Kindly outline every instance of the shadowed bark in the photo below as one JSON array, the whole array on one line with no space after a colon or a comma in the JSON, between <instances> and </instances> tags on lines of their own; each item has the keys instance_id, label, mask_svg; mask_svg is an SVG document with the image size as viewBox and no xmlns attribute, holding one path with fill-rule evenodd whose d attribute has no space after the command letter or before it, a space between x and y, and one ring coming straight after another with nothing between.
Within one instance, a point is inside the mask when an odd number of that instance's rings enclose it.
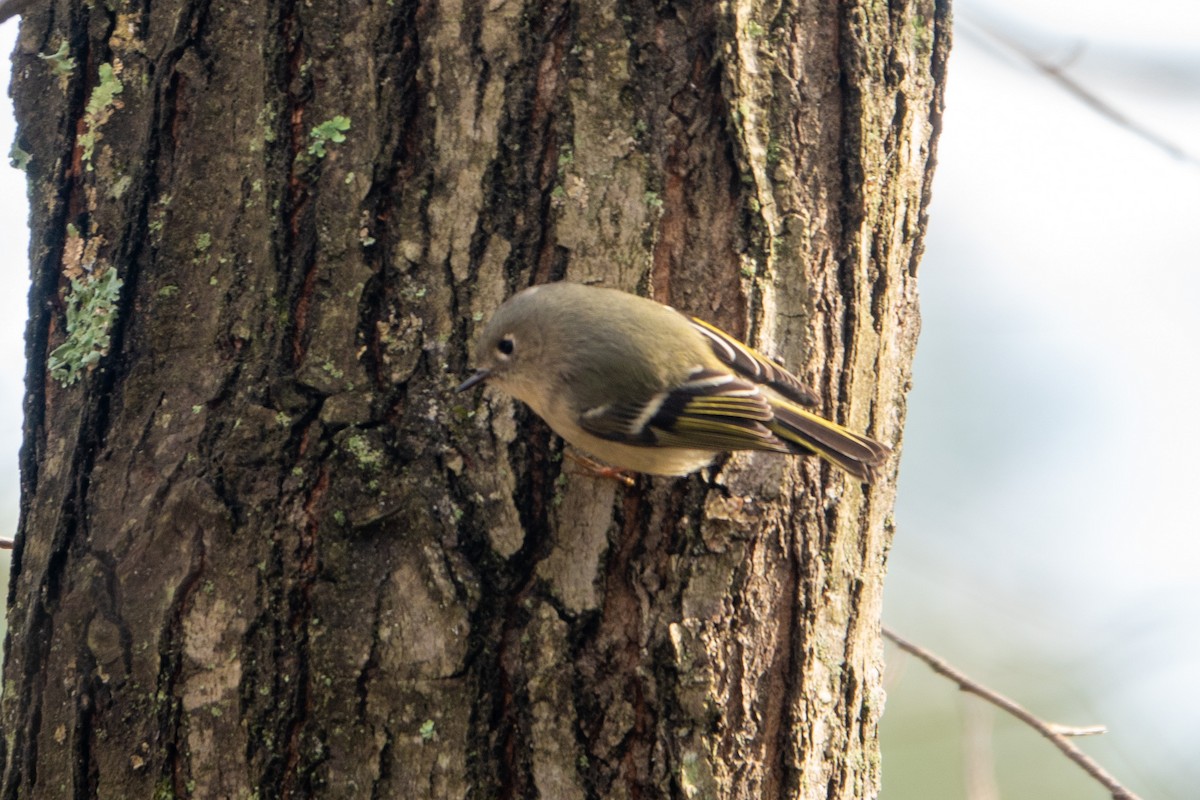
<instances>
[{"instance_id":1,"label":"shadowed bark","mask_svg":"<svg viewBox=\"0 0 1200 800\"><path fill-rule=\"evenodd\" d=\"M929 0L878 3L585 4L500 2L82 4L57 0L26 11L14 62L19 147L29 154L32 280L21 520L13 563L3 694L3 797L392 798L864 798L878 793L881 654L878 623L896 460L870 490L813 460L741 454L686 480L640 478L633 488L575 472L542 422L502 398L455 396L478 328L505 297L526 284L567 278L638 291L712 321L786 361L817 390L823 413L894 446L899 440L917 326L916 286L949 41L948 9Z\"/></svg>"}]
</instances>

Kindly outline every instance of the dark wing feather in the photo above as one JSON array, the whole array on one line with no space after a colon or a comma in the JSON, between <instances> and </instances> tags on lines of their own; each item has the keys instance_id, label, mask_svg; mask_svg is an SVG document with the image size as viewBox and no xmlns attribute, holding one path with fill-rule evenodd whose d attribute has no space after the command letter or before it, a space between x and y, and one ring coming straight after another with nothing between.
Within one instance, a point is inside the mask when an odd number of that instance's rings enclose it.
<instances>
[{"instance_id":1,"label":"dark wing feather","mask_svg":"<svg viewBox=\"0 0 1200 800\"><path fill-rule=\"evenodd\" d=\"M716 327L698 318L691 318L694 328L705 337L716 357L737 373L755 383L767 385L789 400L804 405L815 405L818 398L805 384L775 361L763 355Z\"/></svg>"},{"instance_id":2,"label":"dark wing feather","mask_svg":"<svg viewBox=\"0 0 1200 800\"><path fill-rule=\"evenodd\" d=\"M590 408L579 417L580 427L595 436L636 446L659 446L718 451L741 450L762 450L800 454L814 454L865 481L873 481L877 469L891 453L888 447L820 417L782 396L767 392L747 380L724 371L697 367L679 387L656 394L644 401Z\"/></svg>"},{"instance_id":3,"label":"dark wing feather","mask_svg":"<svg viewBox=\"0 0 1200 800\"><path fill-rule=\"evenodd\" d=\"M596 407L583 412L579 421L582 428L595 436L632 445L676 447L718 451L748 449L788 452L790 448L769 429L774 415L768 400L756 386L729 373L697 367L680 386L657 394L645 401Z\"/></svg>"}]
</instances>

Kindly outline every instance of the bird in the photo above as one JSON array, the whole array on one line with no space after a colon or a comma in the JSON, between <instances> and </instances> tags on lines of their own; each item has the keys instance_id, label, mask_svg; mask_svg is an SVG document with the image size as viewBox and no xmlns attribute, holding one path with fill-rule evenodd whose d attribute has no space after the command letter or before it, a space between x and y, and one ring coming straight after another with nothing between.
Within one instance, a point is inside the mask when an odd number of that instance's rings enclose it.
<instances>
[{"instance_id":1,"label":"bird","mask_svg":"<svg viewBox=\"0 0 1200 800\"><path fill-rule=\"evenodd\" d=\"M818 399L803 382L779 364L715 326L650 299L611 288L563 281L532 286L504 301L484 327L476 348L478 368L456 388L459 393L485 383L525 403L568 443L617 469L654 475L681 476L700 470L724 452L746 450L817 456L862 481L872 483L891 451L887 446L809 411Z\"/></svg>"}]
</instances>

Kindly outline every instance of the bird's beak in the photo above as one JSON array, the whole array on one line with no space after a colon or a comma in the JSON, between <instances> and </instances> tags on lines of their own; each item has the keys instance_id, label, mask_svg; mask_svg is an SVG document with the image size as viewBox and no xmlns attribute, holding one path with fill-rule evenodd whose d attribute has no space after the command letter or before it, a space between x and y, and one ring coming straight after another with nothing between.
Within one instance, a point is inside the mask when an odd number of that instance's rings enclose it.
<instances>
[{"instance_id":1,"label":"bird's beak","mask_svg":"<svg viewBox=\"0 0 1200 800\"><path fill-rule=\"evenodd\" d=\"M467 390L486 380L490 376L491 371L487 369L479 369L456 388L456 392L462 392Z\"/></svg>"}]
</instances>

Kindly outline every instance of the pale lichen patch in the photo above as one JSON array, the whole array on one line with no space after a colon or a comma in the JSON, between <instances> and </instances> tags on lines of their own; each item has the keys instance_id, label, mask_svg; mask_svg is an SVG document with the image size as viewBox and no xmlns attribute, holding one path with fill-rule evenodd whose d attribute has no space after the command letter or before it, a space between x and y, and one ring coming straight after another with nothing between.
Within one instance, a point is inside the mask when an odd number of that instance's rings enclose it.
<instances>
[{"instance_id":1,"label":"pale lichen patch","mask_svg":"<svg viewBox=\"0 0 1200 800\"><path fill-rule=\"evenodd\" d=\"M614 7L586 3L579 7L578 33L587 44L579 54L579 72L568 82L566 95L575 121L568 158L558 164L562 190L556 199L560 212L556 227L557 243L573 252L568 277L581 282L603 278L607 284L628 290L635 289L650 269L653 249L646 244L653 241L660 212L646 200L653 191L650 161L638 149L635 135L638 124L634 108L621 99L630 86L631 68L627 35Z\"/></svg>"},{"instance_id":2,"label":"pale lichen patch","mask_svg":"<svg viewBox=\"0 0 1200 800\"><path fill-rule=\"evenodd\" d=\"M123 107L123 103L118 97L124 90L124 85L119 77L122 67L120 59L114 58L113 63L104 63L98 66L98 79L86 104L84 120L84 131L79 140L79 144L82 149L82 160L90 172L93 168L92 161L96 145L102 137L100 129L111 117L115 111Z\"/></svg>"},{"instance_id":3,"label":"pale lichen patch","mask_svg":"<svg viewBox=\"0 0 1200 800\"><path fill-rule=\"evenodd\" d=\"M575 728L576 720L569 685L557 677L559 666L571 658L567 648L568 627L550 607L541 604L528 631L530 639L526 649L531 653L524 663L538 665L528 683L530 705L532 774L539 797L560 800L583 800L586 796L577 767L582 754L576 742Z\"/></svg>"},{"instance_id":4,"label":"pale lichen patch","mask_svg":"<svg viewBox=\"0 0 1200 800\"><path fill-rule=\"evenodd\" d=\"M598 608L601 599L597 584L600 578L602 557L608 546L609 533L612 527L612 510L618 483L608 478L582 477L568 482L561 489L561 500L554 509L553 544L551 551L538 565L538 574L548 582L549 590L569 612L577 614Z\"/></svg>"}]
</instances>

